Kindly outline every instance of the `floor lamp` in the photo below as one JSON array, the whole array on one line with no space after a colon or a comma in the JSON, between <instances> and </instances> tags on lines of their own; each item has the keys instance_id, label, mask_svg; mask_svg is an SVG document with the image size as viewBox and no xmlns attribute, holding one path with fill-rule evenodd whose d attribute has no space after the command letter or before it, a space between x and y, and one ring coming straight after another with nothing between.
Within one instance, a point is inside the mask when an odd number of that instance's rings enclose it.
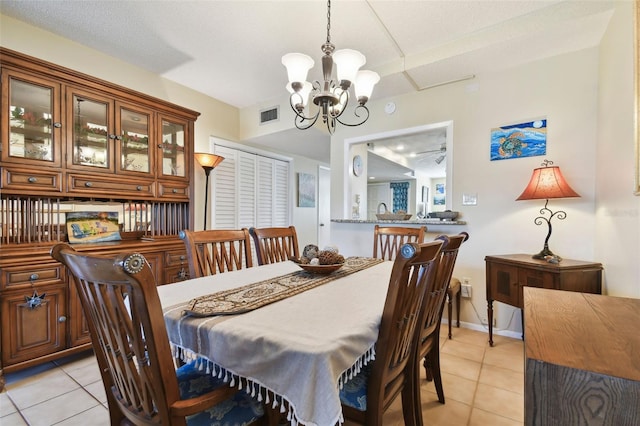
<instances>
[{"instance_id":1,"label":"floor lamp","mask_svg":"<svg viewBox=\"0 0 640 426\"><path fill-rule=\"evenodd\" d=\"M538 253L532 256L535 259L542 259L557 263L562 259L553 253L548 246L548 242L552 232L551 219L557 215L558 219L562 220L566 218L566 212L559 210L553 213L547 206L550 198L557 198L580 197L567 183L558 166L552 166L553 162L548 160L544 160L542 167L534 169L530 180L526 188L516 200L546 199L544 207L540 211L541 216L536 217L533 222L537 225L542 225L545 221L548 226L548 232L545 240L543 249ZM549 218L542 216L546 213L549 213Z\"/></svg>"},{"instance_id":2,"label":"floor lamp","mask_svg":"<svg viewBox=\"0 0 640 426\"><path fill-rule=\"evenodd\" d=\"M208 194L209 192L209 180L210 172L224 160L224 157L213 154L207 153L195 153L195 157L198 162L204 170L206 178L205 191L204 218L204 225L203 229L206 230L207 228Z\"/></svg>"}]
</instances>

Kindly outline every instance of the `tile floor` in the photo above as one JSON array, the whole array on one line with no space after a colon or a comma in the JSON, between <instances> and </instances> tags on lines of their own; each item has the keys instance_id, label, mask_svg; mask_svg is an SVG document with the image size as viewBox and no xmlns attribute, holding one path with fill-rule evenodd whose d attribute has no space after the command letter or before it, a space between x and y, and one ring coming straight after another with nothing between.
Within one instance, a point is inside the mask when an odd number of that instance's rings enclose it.
<instances>
[{"instance_id":1,"label":"tile floor","mask_svg":"<svg viewBox=\"0 0 640 426\"><path fill-rule=\"evenodd\" d=\"M444 426L508 426L523 425L524 413L524 346L521 340L494 335L494 347L489 347L486 333L462 328L454 330L452 341L446 338L446 327L443 325L441 336L441 367L446 401L444 405L438 402L433 383L425 381L422 388L423 415L425 425ZM25 425L94 426L109 425L105 393L94 357L87 354L53 362L7 375L5 391L0 394L0 424L4 426ZM400 398L385 415L385 426L403 426ZM344 426L352 426L348 421Z\"/></svg>"}]
</instances>

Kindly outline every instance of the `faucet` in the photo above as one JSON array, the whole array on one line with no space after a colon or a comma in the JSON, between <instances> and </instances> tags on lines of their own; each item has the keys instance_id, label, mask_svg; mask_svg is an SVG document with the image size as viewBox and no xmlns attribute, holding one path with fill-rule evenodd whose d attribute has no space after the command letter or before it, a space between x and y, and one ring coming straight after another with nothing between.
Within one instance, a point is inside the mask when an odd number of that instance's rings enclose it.
<instances>
[{"instance_id":1,"label":"faucet","mask_svg":"<svg viewBox=\"0 0 640 426\"><path fill-rule=\"evenodd\" d=\"M388 212L388 209L385 203L384 202L380 202L377 207L377 213L380 214L380 209L383 205L384 207L384 212L381 213L386 213Z\"/></svg>"}]
</instances>

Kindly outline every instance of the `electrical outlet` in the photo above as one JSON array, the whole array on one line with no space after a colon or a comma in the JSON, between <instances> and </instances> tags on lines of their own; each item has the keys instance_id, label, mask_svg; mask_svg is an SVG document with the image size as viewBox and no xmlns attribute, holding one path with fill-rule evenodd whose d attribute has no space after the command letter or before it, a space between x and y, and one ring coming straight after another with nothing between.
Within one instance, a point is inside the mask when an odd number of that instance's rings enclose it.
<instances>
[{"instance_id":1,"label":"electrical outlet","mask_svg":"<svg viewBox=\"0 0 640 426\"><path fill-rule=\"evenodd\" d=\"M482 324L484 325L488 325L488 319L485 317L484 316L481 320ZM493 319L493 327L496 327L497 325L497 319L495 316Z\"/></svg>"},{"instance_id":2,"label":"electrical outlet","mask_svg":"<svg viewBox=\"0 0 640 426\"><path fill-rule=\"evenodd\" d=\"M466 283L461 285L461 297L464 298L471 298L472 292L472 288L471 284Z\"/></svg>"}]
</instances>

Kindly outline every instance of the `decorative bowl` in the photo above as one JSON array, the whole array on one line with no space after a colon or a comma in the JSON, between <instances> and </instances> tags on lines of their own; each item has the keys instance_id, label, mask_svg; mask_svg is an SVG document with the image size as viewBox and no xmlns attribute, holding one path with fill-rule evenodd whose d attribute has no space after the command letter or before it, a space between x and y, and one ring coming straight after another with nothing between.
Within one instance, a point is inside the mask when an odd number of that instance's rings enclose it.
<instances>
[{"instance_id":1,"label":"decorative bowl","mask_svg":"<svg viewBox=\"0 0 640 426\"><path fill-rule=\"evenodd\" d=\"M336 271L341 268L344 264L322 265L316 265L304 264L298 263L298 266L307 272L312 274L325 275L330 274Z\"/></svg>"},{"instance_id":2,"label":"decorative bowl","mask_svg":"<svg viewBox=\"0 0 640 426\"><path fill-rule=\"evenodd\" d=\"M459 213L460 212L447 210L445 211L437 212L433 212L429 213L429 217L432 218L437 218L441 220L447 220L454 221L458 217Z\"/></svg>"},{"instance_id":3,"label":"decorative bowl","mask_svg":"<svg viewBox=\"0 0 640 426\"><path fill-rule=\"evenodd\" d=\"M409 220L412 216L412 214L400 213L377 213L376 216L378 220Z\"/></svg>"}]
</instances>

